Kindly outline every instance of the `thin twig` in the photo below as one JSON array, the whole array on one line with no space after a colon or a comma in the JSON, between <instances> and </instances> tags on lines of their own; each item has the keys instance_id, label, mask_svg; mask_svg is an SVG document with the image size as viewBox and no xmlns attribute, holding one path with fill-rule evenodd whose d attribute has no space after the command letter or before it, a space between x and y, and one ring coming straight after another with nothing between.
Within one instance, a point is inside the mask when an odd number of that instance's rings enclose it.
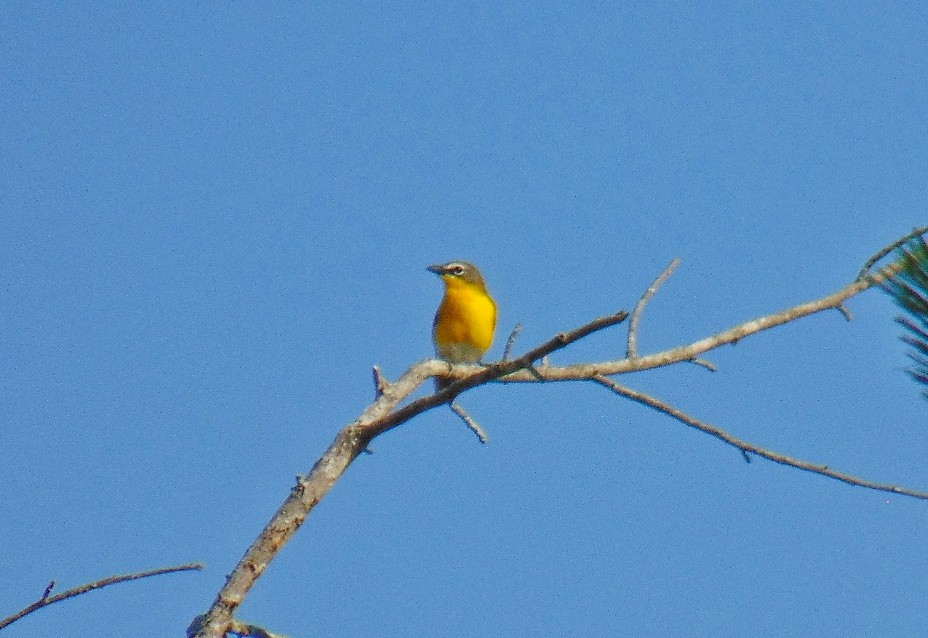
<instances>
[{"instance_id":1,"label":"thin twig","mask_svg":"<svg viewBox=\"0 0 928 638\"><path fill-rule=\"evenodd\" d=\"M674 258L663 271L654 281L640 298L632 312L629 324L627 342L627 351L626 355L629 359L633 359L637 357L637 332L641 316L647 303L652 298L659 288L681 262L680 258Z\"/></svg>"},{"instance_id":2,"label":"thin twig","mask_svg":"<svg viewBox=\"0 0 928 638\"><path fill-rule=\"evenodd\" d=\"M843 304L839 304L836 309L844 316L847 321L853 321L853 315L849 309Z\"/></svg>"},{"instance_id":3,"label":"thin twig","mask_svg":"<svg viewBox=\"0 0 928 638\"><path fill-rule=\"evenodd\" d=\"M698 420L671 406L647 394L630 389L602 376L595 376L592 380L620 395L664 413L687 425L712 436L738 449L749 461L748 452L780 464L815 473L853 485L875 490L888 492L928 500L928 493L913 490L889 484L878 483L835 471L823 465L819 465L793 458L761 447L742 440L717 427Z\"/></svg>"},{"instance_id":4,"label":"thin twig","mask_svg":"<svg viewBox=\"0 0 928 638\"><path fill-rule=\"evenodd\" d=\"M46 588L41 598L14 614L0 621L0 629L43 607L80 595L93 590L102 588L112 584L145 578L168 573L203 569L203 565L198 563L189 563L189 564L121 575L110 576L93 582L81 585L52 596L48 595L55 584L54 580Z\"/></svg>"},{"instance_id":5,"label":"thin twig","mask_svg":"<svg viewBox=\"0 0 928 638\"><path fill-rule=\"evenodd\" d=\"M453 401L452 400L449 404L450 409L461 418L464 422L474 433L477 436L481 443L486 444L488 441L488 437L484 430L481 427L460 405Z\"/></svg>"},{"instance_id":6,"label":"thin twig","mask_svg":"<svg viewBox=\"0 0 928 638\"><path fill-rule=\"evenodd\" d=\"M517 323L512 330L506 342L503 355L501 360L508 360L511 354L512 348L518 335L522 329L522 323Z\"/></svg>"},{"instance_id":7,"label":"thin twig","mask_svg":"<svg viewBox=\"0 0 928 638\"><path fill-rule=\"evenodd\" d=\"M717 366L710 361L696 357L695 357L689 360L692 363L703 367L707 369L712 372L717 371Z\"/></svg>"},{"instance_id":8,"label":"thin twig","mask_svg":"<svg viewBox=\"0 0 928 638\"><path fill-rule=\"evenodd\" d=\"M906 243L910 240L914 238L928 233L928 226L924 226L916 229L883 248L868 259L864 264L857 277L858 280L865 278L874 264L900 246Z\"/></svg>"},{"instance_id":9,"label":"thin twig","mask_svg":"<svg viewBox=\"0 0 928 638\"><path fill-rule=\"evenodd\" d=\"M382 395L389 384L383 375L381 369L377 364L372 367L372 372L375 388L375 399L379 398Z\"/></svg>"}]
</instances>

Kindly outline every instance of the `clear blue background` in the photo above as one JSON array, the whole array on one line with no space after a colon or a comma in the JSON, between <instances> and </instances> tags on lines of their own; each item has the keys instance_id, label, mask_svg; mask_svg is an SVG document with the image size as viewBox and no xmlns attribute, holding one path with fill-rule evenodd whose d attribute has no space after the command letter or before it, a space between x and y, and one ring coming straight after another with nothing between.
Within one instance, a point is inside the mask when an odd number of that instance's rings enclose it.
<instances>
[{"instance_id":1,"label":"clear blue background","mask_svg":"<svg viewBox=\"0 0 928 638\"><path fill-rule=\"evenodd\" d=\"M371 364L392 378L431 353L429 330L441 283L423 268L443 259L470 258L482 268L501 309L495 359L512 324L524 323L519 350L604 313L628 308L673 256L684 262L650 305L639 336L643 353L670 347L841 288L875 250L928 219L928 12L922 3L642 3L638 5L483 3L328 3L324 8L287 3L7 3L0 5L0 462L0 616L33 601L53 577L59 590L110 574L200 560L207 570L115 586L38 612L6 630L4 636L181 636L291 488L333 439L372 399ZM919 636L928 624L928 504L858 488L758 460L747 465L736 450L589 384L481 387L461 400L492 437L485 447L447 409L431 412L375 441L373 455L359 458L253 589L238 616L293 636ZM827 312L710 354L718 373L690 365L621 379L752 442L869 478L927 490L928 406L910 379L891 301L873 290L850 302L855 322ZM555 363L622 357L625 330L615 330L555 355Z\"/></svg>"}]
</instances>

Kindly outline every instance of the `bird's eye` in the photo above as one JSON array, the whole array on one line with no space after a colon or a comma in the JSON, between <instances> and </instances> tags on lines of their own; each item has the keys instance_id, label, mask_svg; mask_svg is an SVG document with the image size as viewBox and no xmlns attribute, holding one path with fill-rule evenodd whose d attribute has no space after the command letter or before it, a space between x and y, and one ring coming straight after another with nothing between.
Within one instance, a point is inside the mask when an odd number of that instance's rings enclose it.
<instances>
[{"instance_id":1,"label":"bird's eye","mask_svg":"<svg viewBox=\"0 0 928 638\"><path fill-rule=\"evenodd\" d=\"M455 275L460 275L464 272L464 268L463 267L459 265L455 265L450 268L451 273Z\"/></svg>"}]
</instances>

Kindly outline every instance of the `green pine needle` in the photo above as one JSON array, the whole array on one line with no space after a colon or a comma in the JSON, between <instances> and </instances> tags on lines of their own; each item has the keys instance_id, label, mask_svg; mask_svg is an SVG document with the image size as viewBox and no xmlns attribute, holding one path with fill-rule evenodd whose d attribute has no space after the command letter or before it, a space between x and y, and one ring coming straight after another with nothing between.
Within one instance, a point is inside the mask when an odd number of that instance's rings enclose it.
<instances>
[{"instance_id":1,"label":"green pine needle","mask_svg":"<svg viewBox=\"0 0 928 638\"><path fill-rule=\"evenodd\" d=\"M896 321L905 328L906 332L902 338L912 349L909 355L915 366L907 372L919 383L928 386L928 244L923 236L918 236L901 247L897 259L901 269L897 275L883 283L882 287L908 315L897 317ZM928 389L922 393L928 399Z\"/></svg>"}]
</instances>

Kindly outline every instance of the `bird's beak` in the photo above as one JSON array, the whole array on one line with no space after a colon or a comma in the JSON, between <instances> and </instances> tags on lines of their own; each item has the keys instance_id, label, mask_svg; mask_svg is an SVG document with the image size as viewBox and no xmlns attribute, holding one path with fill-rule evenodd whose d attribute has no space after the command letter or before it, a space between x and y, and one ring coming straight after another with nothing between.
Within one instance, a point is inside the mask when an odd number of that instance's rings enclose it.
<instances>
[{"instance_id":1,"label":"bird's beak","mask_svg":"<svg viewBox=\"0 0 928 638\"><path fill-rule=\"evenodd\" d=\"M444 265L437 264L435 265L431 265L427 267L427 270L438 275L444 274Z\"/></svg>"}]
</instances>

